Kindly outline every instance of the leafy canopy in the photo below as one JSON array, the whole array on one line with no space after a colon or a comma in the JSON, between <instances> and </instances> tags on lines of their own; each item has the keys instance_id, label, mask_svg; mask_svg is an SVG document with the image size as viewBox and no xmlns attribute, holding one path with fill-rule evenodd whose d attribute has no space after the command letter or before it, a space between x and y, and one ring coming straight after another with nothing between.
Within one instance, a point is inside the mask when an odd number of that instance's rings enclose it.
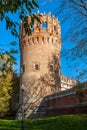
<instances>
[{"instance_id":1,"label":"leafy canopy","mask_svg":"<svg viewBox=\"0 0 87 130\"><path fill-rule=\"evenodd\" d=\"M2 77L0 77L0 117L1 117L6 114L9 109L9 100L11 96L12 89L11 84L12 86L12 75L10 74L7 75Z\"/></svg>"},{"instance_id":2,"label":"leafy canopy","mask_svg":"<svg viewBox=\"0 0 87 130\"><path fill-rule=\"evenodd\" d=\"M20 20L26 21L27 20L26 18L27 14L31 14L34 9L38 8L38 0L3 0L1 1L0 2L0 21L1 21L5 20L6 22L6 29L10 29L12 34L13 35L17 37L18 37L17 26L19 25L18 22L11 19L11 15L17 14ZM36 15L34 14L32 14L32 22L35 17L37 19ZM32 23L31 21L30 25L30 27ZM26 26L25 28L27 28ZM30 33L30 30L29 31Z\"/></svg>"},{"instance_id":3,"label":"leafy canopy","mask_svg":"<svg viewBox=\"0 0 87 130\"><path fill-rule=\"evenodd\" d=\"M82 79L80 80L85 81L83 80L87 78L86 72L87 74L87 0L61 0L59 8L58 7L56 12L55 12L59 17L61 20L62 25L66 25L67 23L68 28L66 32L63 37L63 42L69 42L74 43L74 47L68 51L66 50L64 51L63 49L63 57L64 55L67 59L68 62L68 59L72 61L73 61L74 65L73 66L69 64L68 66L72 68L74 72L76 70L75 74L76 73L78 73L76 79ZM68 25L69 23L69 27Z\"/></svg>"}]
</instances>

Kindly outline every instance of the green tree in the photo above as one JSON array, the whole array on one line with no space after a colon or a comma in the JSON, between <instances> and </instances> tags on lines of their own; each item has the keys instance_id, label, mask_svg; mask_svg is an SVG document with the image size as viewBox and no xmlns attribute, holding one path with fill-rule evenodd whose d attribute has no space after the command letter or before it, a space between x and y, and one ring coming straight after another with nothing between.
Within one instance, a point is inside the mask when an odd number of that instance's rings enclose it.
<instances>
[{"instance_id":1,"label":"green tree","mask_svg":"<svg viewBox=\"0 0 87 130\"><path fill-rule=\"evenodd\" d=\"M11 52L9 52L5 51L7 52L2 53L4 52L0 52L0 76L7 75L9 73L13 72L13 66L16 62L16 59L14 57Z\"/></svg>"},{"instance_id":2,"label":"green tree","mask_svg":"<svg viewBox=\"0 0 87 130\"><path fill-rule=\"evenodd\" d=\"M18 52L17 51L11 50L12 51L7 52L9 51L0 52L0 114L1 118L3 116L8 112L9 108L9 103L13 90L14 90L12 86L13 84L13 80L14 82L13 77L13 73L14 69L13 66L16 62L15 58L14 57L14 53Z\"/></svg>"},{"instance_id":3,"label":"green tree","mask_svg":"<svg viewBox=\"0 0 87 130\"><path fill-rule=\"evenodd\" d=\"M9 104L9 115L13 117L15 117L15 115L18 109L19 105L19 99L20 85L20 77L14 72L12 76L12 82L11 86L12 90L11 96Z\"/></svg>"},{"instance_id":4,"label":"green tree","mask_svg":"<svg viewBox=\"0 0 87 130\"><path fill-rule=\"evenodd\" d=\"M32 10L38 8L37 0L15 0L17 1L10 0L12 1L7 0L3 0L1 1L0 2L0 21L1 23L4 19L6 23L6 27L7 31L9 28L12 34L12 35L18 37L17 26L19 26L19 24L17 20L12 20L11 16L15 15L16 13L19 18L19 19L23 21L25 30L26 33L29 34L31 33L31 29L33 22L34 24L34 19L35 19L39 20L35 14L32 14ZM4 50L4 52L0 52L0 82L1 80L0 89L0 110L1 116L3 115L8 111L9 107L9 101L11 97L12 96L12 98L18 96L14 93L16 93L18 88L19 83L18 77L15 75L14 74L11 80L9 75L11 75L12 74L14 69L13 70L13 65L14 65L16 60L15 59L13 55L15 51L14 50L8 51ZM31 14L31 21L31 23L28 23L28 18L27 14L30 14ZM11 94L10 96L11 92L10 90L14 91L13 92L12 95Z\"/></svg>"},{"instance_id":5,"label":"green tree","mask_svg":"<svg viewBox=\"0 0 87 130\"><path fill-rule=\"evenodd\" d=\"M16 15L20 18L18 19L25 21L25 25L27 26L24 26L26 31L26 33L30 33L31 31L31 26L34 20L34 18L38 19L37 18L35 14L30 15L33 17L31 17L31 21L30 25L28 25L27 16L27 14L31 14L34 9L38 8L38 0L15 0L17 1L13 0L8 1L10 0L1 0L0 3L0 21L2 22L4 19L6 22L6 29L10 29L12 34L13 35L17 37L18 37L17 26L19 26L19 24L17 20L13 21L11 17L12 16L15 14L18 14ZM28 31L27 29L28 27Z\"/></svg>"},{"instance_id":6,"label":"green tree","mask_svg":"<svg viewBox=\"0 0 87 130\"><path fill-rule=\"evenodd\" d=\"M12 86L12 75L10 74L5 75L7 76L0 77L0 117L4 116L6 114L9 109L9 100L11 96L12 89L11 84Z\"/></svg>"},{"instance_id":7,"label":"green tree","mask_svg":"<svg viewBox=\"0 0 87 130\"><path fill-rule=\"evenodd\" d=\"M15 0L17 1L9 0L11 1L7 0L4 0L0 1L0 21L1 23L4 19L6 23L6 29L10 29L12 34L13 35L17 37L18 37L17 26L19 26L17 19L16 21L12 20L12 18L10 18L16 14L18 14L16 15L20 18L19 19L23 21L25 30L26 33L29 34L31 33L31 27L34 22L34 19L37 19L38 20L37 16L34 14L31 15L31 23L28 23L28 18L27 14L31 14L34 9L38 8L38 3L37 5L38 1L36 0ZM12 55L13 51L12 49L11 52L9 52L5 50L4 53L0 52L0 76L3 71L5 74L5 71L10 71L11 68L12 70L12 66L14 63L12 62L15 62L14 56ZM8 64L9 64L9 66L5 65Z\"/></svg>"},{"instance_id":8,"label":"green tree","mask_svg":"<svg viewBox=\"0 0 87 130\"><path fill-rule=\"evenodd\" d=\"M76 92L78 103L80 103L84 101L84 98L86 98L87 85L87 82L82 82L84 83L78 83L74 88L74 89Z\"/></svg>"}]
</instances>

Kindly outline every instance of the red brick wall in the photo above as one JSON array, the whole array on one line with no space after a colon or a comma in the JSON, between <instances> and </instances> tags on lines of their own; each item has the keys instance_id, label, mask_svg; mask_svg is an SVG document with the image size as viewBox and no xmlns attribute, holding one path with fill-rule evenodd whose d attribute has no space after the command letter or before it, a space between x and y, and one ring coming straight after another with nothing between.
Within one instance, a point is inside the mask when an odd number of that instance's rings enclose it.
<instances>
[{"instance_id":1,"label":"red brick wall","mask_svg":"<svg viewBox=\"0 0 87 130\"><path fill-rule=\"evenodd\" d=\"M46 113L46 115L50 115L63 114L87 114L87 103L86 106L80 106L80 105L66 108L61 108L57 109L59 108L51 110L48 109Z\"/></svg>"},{"instance_id":2,"label":"red brick wall","mask_svg":"<svg viewBox=\"0 0 87 130\"><path fill-rule=\"evenodd\" d=\"M77 99L75 94L71 95L68 95L63 97L59 97L54 99L50 99L49 101L49 98L46 102L46 104L49 108L49 106L52 107L66 105L71 105L77 103Z\"/></svg>"},{"instance_id":3,"label":"red brick wall","mask_svg":"<svg viewBox=\"0 0 87 130\"><path fill-rule=\"evenodd\" d=\"M79 102L78 97L74 91L71 91L69 90L68 94L66 90L63 94L63 92L59 94L52 95L47 97L46 102L45 100L46 106L46 114L49 115L54 114L52 115L59 114L82 114L82 113L86 114L87 112L87 96L86 96L84 97L82 102ZM87 89L85 93L87 95Z\"/></svg>"}]
</instances>

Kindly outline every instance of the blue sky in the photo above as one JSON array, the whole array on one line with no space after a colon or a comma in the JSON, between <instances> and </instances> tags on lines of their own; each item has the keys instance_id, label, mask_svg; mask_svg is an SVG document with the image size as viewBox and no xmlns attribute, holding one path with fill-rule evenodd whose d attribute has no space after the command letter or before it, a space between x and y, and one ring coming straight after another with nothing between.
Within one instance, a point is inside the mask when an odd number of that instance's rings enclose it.
<instances>
[{"instance_id":1,"label":"blue sky","mask_svg":"<svg viewBox=\"0 0 87 130\"><path fill-rule=\"evenodd\" d=\"M13 47L10 46L10 42L13 41L17 41L15 42L19 43L19 39L12 36L9 30L8 32L5 27L5 21L1 22L0 23L0 48L4 48L4 49L8 50ZM60 5L60 1L58 0L39 0L39 8L40 12L42 12L43 14L43 12L47 13L51 12L52 15L55 15L56 10L57 12L56 8L57 10L59 5ZM68 58L64 57L61 57L61 73L63 73L63 74L72 78L76 78L74 79L78 78L76 77L77 73L76 69L74 68L74 64L76 64L76 61L75 63L72 61L66 59ZM62 24L61 22L61 18L57 16L55 16L59 19L61 27L61 34L62 38L63 40L63 38L67 32L68 28L70 28L70 21L67 22L69 23ZM63 44L62 48L62 52L63 50L67 50L68 53L68 50L74 46L76 46L72 43L69 42L71 41L66 40L68 41L64 41L62 40L62 44ZM20 68L20 50L19 53L15 55L15 56L17 60L17 65L15 65L15 71L16 69L19 74ZM16 18L16 20L20 22L20 21L17 16L18 15L13 15L15 16L12 16L15 21ZM19 50L19 45L18 43L15 47L15 48Z\"/></svg>"}]
</instances>

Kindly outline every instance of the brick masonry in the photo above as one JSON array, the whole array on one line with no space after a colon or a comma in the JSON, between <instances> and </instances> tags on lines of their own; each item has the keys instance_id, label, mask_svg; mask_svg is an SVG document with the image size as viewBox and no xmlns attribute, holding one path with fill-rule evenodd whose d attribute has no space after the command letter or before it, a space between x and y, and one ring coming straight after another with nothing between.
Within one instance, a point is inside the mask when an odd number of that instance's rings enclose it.
<instances>
[{"instance_id":1,"label":"brick masonry","mask_svg":"<svg viewBox=\"0 0 87 130\"><path fill-rule=\"evenodd\" d=\"M67 90L61 93L48 96L44 99L45 103L46 111L46 115L50 115L63 114L87 114L87 87L85 91L85 96L80 98L82 98L82 101L80 102L76 93L74 90Z\"/></svg>"},{"instance_id":2,"label":"brick masonry","mask_svg":"<svg viewBox=\"0 0 87 130\"><path fill-rule=\"evenodd\" d=\"M52 94L56 93L60 91L60 56L61 44L60 25L59 21L53 16L52 16L49 14L38 14L38 16L40 19L40 23L38 23L35 19L34 24L32 29L32 33L30 36L26 35L25 34L24 28L23 26L23 22L21 23L20 28L20 41L21 59L21 86L22 84L26 87L22 96L21 88L20 91L20 108L18 113L20 116L21 111L21 107L23 107L25 111L25 118L27 118L32 115L37 114L37 112L44 97L50 94ZM28 17L28 22L32 21L31 20L31 18L29 15ZM22 102L22 97L23 99L23 105Z\"/></svg>"},{"instance_id":3,"label":"brick masonry","mask_svg":"<svg viewBox=\"0 0 87 130\"><path fill-rule=\"evenodd\" d=\"M76 103L76 96L74 92L73 93L69 92L63 95L63 93L58 93L61 91L72 88L74 84L78 83L74 80L65 76L61 75L60 62L61 41L61 33L60 24L58 20L53 16L50 15L52 14L38 14L39 20L40 18L40 23L36 20L35 20L33 25L31 29L32 29L32 34L29 36L25 34L25 32L23 22L21 22L20 29L20 50L21 54L20 75L20 94L19 109L17 114L17 118L21 118L23 113L22 113L24 109L24 112L25 118L33 117L47 114L54 114L60 111L60 113L64 112L64 109L60 109L57 107L66 107L68 104L69 106ZM53 93L54 95L52 98L52 100L50 99L45 100L49 94L49 98L50 98ZM28 21L30 24L31 20L31 18L29 15L28 17ZM25 88L23 92L21 86L22 86L26 87ZM67 109L66 114L68 110L69 109Z\"/></svg>"}]
</instances>

